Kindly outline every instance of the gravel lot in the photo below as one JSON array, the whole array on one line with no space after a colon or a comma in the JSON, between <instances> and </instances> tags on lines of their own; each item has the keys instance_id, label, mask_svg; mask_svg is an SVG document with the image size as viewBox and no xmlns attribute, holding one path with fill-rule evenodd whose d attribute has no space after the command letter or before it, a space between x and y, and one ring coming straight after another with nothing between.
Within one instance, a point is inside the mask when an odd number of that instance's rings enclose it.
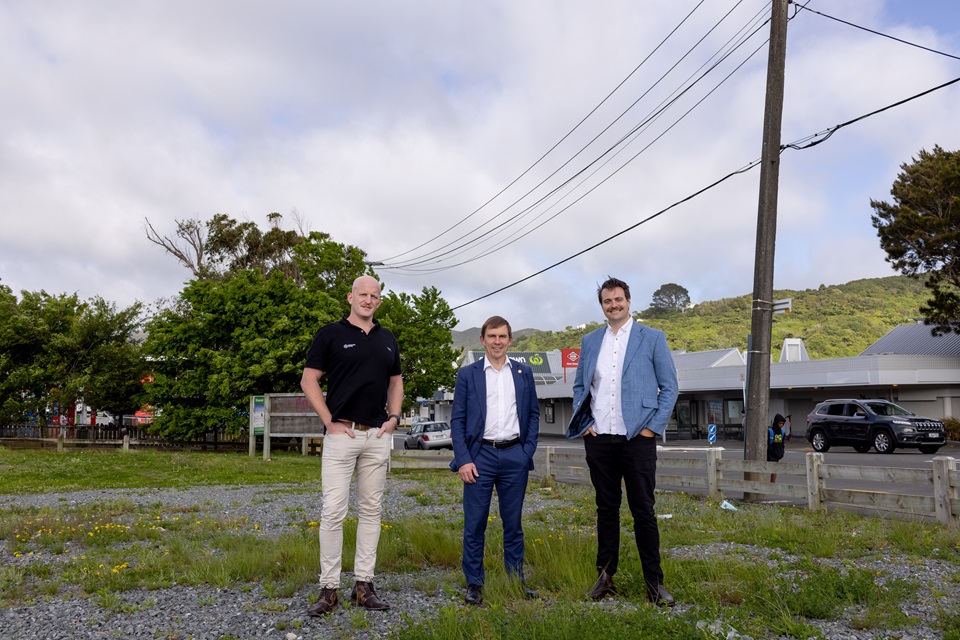
<instances>
[{"instance_id":1,"label":"gravel lot","mask_svg":"<svg viewBox=\"0 0 960 640\"><path fill-rule=\"evenodd\" d=\"M434 569L414 574L387 574L377 578L378 593L393 606L389 612L358 612L343 606L326 619L308 618L304 613L317 586L303 588L291 598L269 598L258 585L242 591L201 587L179 587L150 591L136 591L119 594L126 604L146 606L130 613L114 613L77 591L63 591L34 605L0 609L0 639L39 639L176 638L217 639L221 637L299 639L322 638L381 638L405 624L407 618L428 617L444 606L462 602L462 578L458 571ZM306 492L303 486L247 486L243 487L207 487L184 490L115 490L20 496L0 495L0 508L67 505L121 499L144 505L199 506L207 518L245 518L260 525L260 534L267 538L289 528L294 512L318 521L321 497L317 486ZM922 591L917 602L903 604L903 611L924 623L887 637L924 640L943 637L929 626L937 620L933 592L956 607L960 604L960 584L956 579L957 567L936 561L909 562L897 557L858 563L889 576L919 580L930 589ZM389 480L383 513L387 520L415 512L446 512L458 518L459 504L423 506L403 492L412 485L406 480ZM679 558L703 558L720 553L739 553L756 558L758 564L777 564L772 555L783 559L783 551L720 543L710 545L663 549L664 555ZM859 630L840 622L820 624L823 636L831 640L864 640L878 637L875 631ZM0 566L15 566L35 562L57 562L58 556L15 557L0 540ZM730 628L714 628L715 637L744 638ZM598 604L588 603L584 606L617 607L634 605L609 599ZM344 574L340 598L347 597L352 575ZM525 510L535 510L542 505L535 495L526 501ZM687 610L682 602L665 616Z\"/></svg>"}]
</instances>

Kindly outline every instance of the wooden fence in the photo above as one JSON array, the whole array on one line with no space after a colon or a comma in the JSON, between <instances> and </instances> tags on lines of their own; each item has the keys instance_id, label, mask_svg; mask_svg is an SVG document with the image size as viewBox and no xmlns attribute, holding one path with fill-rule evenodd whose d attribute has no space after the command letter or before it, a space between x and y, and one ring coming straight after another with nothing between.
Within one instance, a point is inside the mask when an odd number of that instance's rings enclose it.
<instances>
[{"instance_id":1,"label":"wooden fence","mask_svg":"<svg viewBox=\"0 0 960 640\"><path fill-rule=\"evenodd\" d=\"M700 492L717 501L723 500L728 492L739 492L785 498L817 510L825 510L828 505L863 512L891 514L913 518L934 519L949 526L960 526L960 473L955 459L950 457L934 457L932 470L886 467L826 464L822 453L809 452L805 456L805 463L777 463L722 459L722 448L694 448L660 447L663 452L698 454L694 457L659 456L657 470L657 487ZM560 451L553 447L542 447L535 453L533 477L551 477L560 482L577 483L590 482L583 452ZM433 468L447 470L452 456L450 451L420 451L394 450L391 468ZM845 489L834 486L839 481L877 482L877 490ZM771 472L785 479L802 478L802 483L786 481L774 483L768 481ZM907 486L915 487L916 494L898 493L889 489L902 489Z\"/></svg>"},{"instance_id":2,"label":"wooden fence","mask_svg":"<svg viewBox=\"0 0 960 640\"><path fill-rule=\"evenodd\" d=\"M82 426L52 425L43 426L31 425L0 425L0 445L16 448L56 448L60 450L84 448L121 448L125 450L133 448L205 450L219 451L223 450L240 451L247 447L247 435L234 436L221 432L211 432L201 437L187 440L172 440L147 433L146 427L125 427L105 425Z\"/></svg>"}]
</instances>

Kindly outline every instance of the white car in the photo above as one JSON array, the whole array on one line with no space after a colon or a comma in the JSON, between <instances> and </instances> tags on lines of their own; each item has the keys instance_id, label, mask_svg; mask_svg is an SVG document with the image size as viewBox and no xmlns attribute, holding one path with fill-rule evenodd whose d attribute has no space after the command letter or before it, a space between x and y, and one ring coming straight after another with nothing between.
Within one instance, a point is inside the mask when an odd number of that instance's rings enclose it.
<instances>
[{"instance_id":1,"label":"white car","mask_svg":"<svg viewBox=\"0 0 960 640\"><path fill-rule=\"evenodd\" d=\"M405 449L423 449L453 448L450 425L446 422L439 421L435 422L421 422L412 426L405 437L404 444Z\"/></svg>"}]
</instances>

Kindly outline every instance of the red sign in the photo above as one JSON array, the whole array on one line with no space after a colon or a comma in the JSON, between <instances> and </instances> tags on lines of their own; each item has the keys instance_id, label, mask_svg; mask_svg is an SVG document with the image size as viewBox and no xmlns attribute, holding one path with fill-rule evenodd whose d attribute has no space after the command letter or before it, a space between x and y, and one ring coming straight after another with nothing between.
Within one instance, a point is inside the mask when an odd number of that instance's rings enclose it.
<instances>
[{"instance_id":1,"label":"red sign","mask_svg":"<svg viewBox=\"0 0 960 640\"><path fill-rule=\"evenodd\" d=\"M562 349L561 352L562 368L576 368L578 365L580 354L580 349Z\"/></svg>"}]
</instances>

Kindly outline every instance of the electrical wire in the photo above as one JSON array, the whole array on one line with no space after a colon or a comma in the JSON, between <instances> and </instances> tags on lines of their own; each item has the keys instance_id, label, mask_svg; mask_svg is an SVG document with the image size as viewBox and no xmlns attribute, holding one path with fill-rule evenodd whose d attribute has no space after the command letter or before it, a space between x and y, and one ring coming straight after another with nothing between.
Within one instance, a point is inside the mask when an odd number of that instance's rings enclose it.
<instances>
[{"instance_id":1,"label":"electrical wire","mask_svg":"<svg viewBox=\"0 0 960 640\"><path fill-rule=\"evenodd\" d=\"M708 93L702 98L656 138L600 182L581 195L545 221L534 228L485 253L457 263L440 268L432 269L409 269L405 272L430 273L435 273L466 264L486 256L525 237L574 205L612 178L678 124L723 84L766 45L765 41ZM694 196L713 187L730 177L745 170L737 170L719 181L694 194ZM679 204L688 200L691 196L674 204L655 215L643 221L643 223ZM749 167L760 160L750 163Z\"/></svg>"},{"instance_id":2,"label":"electrical wire","mask_svg":"<svg viewBox=\"0 0 960 640\"><path fill-rule=\"evenodd\" d=\"M464 303L451 307L449 311L455 311L509 289L555 268L601 246L676 207L710 190L734 176L744 173L760 164L760 159L756 159L742 168L729 173L718 180L638 222L590 246L521 279ZM801 145L796 142L780 146L781 155L785 149L805 150L830 138L837 130L912 101L960 82L960 76L950 81L845 122L826 130L821 134L815 134L802 140L824 136L811 144Z\"/></svg>"},{"instance_id":3,"label":"electrical wire","mask_svg":"<svg viewBox=\"0 0 960 640\"><path fill-rule=\"evenodd\" d=\"M504 187L496 194L479 207L450 227L427 241L409 250L378 262L385 263L413 252L427 245L448 233L472 217L490 204L531 171L571 135L621 88L687 21L703 4L706 0L701 0L667 35L632 71L568 132L529 167Z\"/></svg>"},{"instance_id":4,"label":"electrical wire","mask_svg":"<svg viewBox=\"0 0 960 640\"><path fill-rule=\"evenodd\" d=\"M472 244L483 241L492 234L496 235L505 231L506 229L502 227L495 227L486 231L475 237L465 240L485 227L493 223L530 195L558 173L598 139L604 133L608 130L637 104L639 101L665 78L667 74L664 74L654 85L647 89L647 91L605 128L575 154L549 175L519 198L502 210L496 215L458 237L437 248L431 253L395 263L391 264L389 259L385 261L378 261L375 265L383 269L401 269L426 263L432 261L436 261L445 256L458 252ZM532 210L565 186L578 175L584 171L600 159L596 159L579 171L532 204L522 210L503 226L508 227L512 225L518 217L523 217ZM707 32L707 36L743 1L740 0L724 17ZM682 60L698 45L694 45L681 59ZM453 246L454 244L466 240L461 244ZM705 39L705 34L697 44ZM670 35L674 33L679 26L673 30ZM692 15L692 11L684 21ZM667 40L665 39L657 49ZM644 62L650 58L649 54ZM624 84L622 81L618 88ZM442 250L449 248L446 252ZM679 62L674 65L675 67Z\"/></svg>"},{"instance_id":5,"label":"electrical wire","mask_svg":"<svg viewBox=\"0 0 960 640\"><path fill-rule=\"evenodd\" d=\"M660 118L668 107L672 105L761 29L770 20L765 20L746 36L741 34L751 25L741 28L740 32L725 44L731 48L699 78L691 82L698 72L708 65L712 59L724 52L717 52L682 84L691 83L685 90L677 89L643 120L599 157L513 218L496 229L488 231L484 236L489 235L484 242L505 233L522 218L585 172L619 146L617 151L595 168L593 172L583 177L566 195L520 227L520 232L528 228L568 197L601 169L622 153L631 142L654 121ZM516 242L554 219L611 178L670 131L722 85L766 44L766 40L730 73L681 116L642 149L610 174L571 203L525 233L515 233L507 239L475 256L447 266L415 269L417 265L441 263L441 257L472 244L468 243L445 253L400 265L390 266L398 271L406 273L436 273L480 259ZM483 236L472 241L479 242ZM740 42L731 46L739 38Z\"/></svg>"},{"instance_id":6,"label":"electrical wire","mask_svg":"<svg viewBox=\"0 0 960 640\"><path fill-rule=\"evenodd\" d=\"M637 132L647 126L662 115L663 111L674 104L679 98L691 89L758 31L768 20L767 18L758 26L749 31L768 10L765 6L761 11L757 12L745 26L741 28L735 36L728 40L724 47L730 47L726 54L722 51L715 53L701 67L707 66L711 60L719 55L720 59L709 68L703 75L691 82L696 73L690 75L685 82L680 85L689 84L685 89L675 89L671 96L676 96L661 103L660 108L649 114L613 145L596 158L539 199L516 214L508 221L495 228L490 229L478 236L450 248L446 251L441 251L477 232L484 226L491 223L508 211L513 206L520 202L566 166L592 144L605 132L635 106L653 87L649 89L599 134L583 147L571 158L546 178L499 214L474 230L439 248L430 254L392 264L382 261L373 264L379 268L384 268L401 272L406 272L410 271L435 273L437 271L453 267L440 267L428 269L411 269L416 266L441 262L444 257L454 253L458 253L472 245L482 242L488 242L497 235L506 233L510 227L516 224L531 212L587 171L620 146L631 142L631 135L635 139ZM683 57L668 70L653 86L657 85L711 33L740 3L739 2L729 11L692 47L685 53ZM474 260L489 254L491 250L481 249L485 253L472 259ZM515 238L500 247L510 244L520 238ZM544 212L535 217L533 222L546 213ZM533 223L527 222L522 229ZM551 220L556 216L551 216L547 221ZM609 159L600 166L605 166ZM732 44L738 39L740 43ZM749 35L742 35L747 31ZM555 206L560 203L556 203L550 206Z\"/></svg>"},{"instance_id":7,"label":"electrical wire","mask_svg":"<svg viewBox=\"0 0 960 640\"><path fill-rule=\"evenodd\" d=\"M722 85L761 49L765 46L766 40L744 60L730 73L665 130L636 154L585 193L540 224L523 234L515 234L492 249L485 250L480 254L453 264L440 267L416 269L412 267L420 265L441 262L440 258L451 253L455 250L463 248L468 245L463 245L445 253L418 261L392 266L395 270L406 273L435 273L466 264L487 256L520 240L559 215L611 178L659 140L691 113L697 107ZM637 130L663 115L666 108L675 103L684 93L701 80L730 54L750 38L757 31L763 27L762 23L755 31L744 38L741 43L732 49L689 87L671 100L661 103L662 108L647 118L639 125L633 129L631 133L624 137L592 163L583 168L562 184L523 211L528 212L533 208L540 205L549 197L553 195L560 189L582 174L594 164L632 135L638 135ZM521 214L498 228L487 232L491 237L508 231L510 226L519 221L523 215ZM586 180L594 175L627 148L624 146L594 170L592 174L583 177L577 187L583 184ZM556 202L532 220L526 223L521 229L522 230L528 227L560 202ZM569 196L567 193L560 201ZM701 64L702 69L707 63Z\"/></svg>"},{"instance_id":8,"label":"electrical wire","mask_svg":"<svg viewBox=\"0 0 960 640\"><path fill-rule=\"evenodd\" d=\"M927 47L859 25L806 7L805 5L797 5L799 9L808 11L818 15L867 32L876 35L883 37L920 49L960 61L960 57Z\"/></svg>"}]
</instances>

